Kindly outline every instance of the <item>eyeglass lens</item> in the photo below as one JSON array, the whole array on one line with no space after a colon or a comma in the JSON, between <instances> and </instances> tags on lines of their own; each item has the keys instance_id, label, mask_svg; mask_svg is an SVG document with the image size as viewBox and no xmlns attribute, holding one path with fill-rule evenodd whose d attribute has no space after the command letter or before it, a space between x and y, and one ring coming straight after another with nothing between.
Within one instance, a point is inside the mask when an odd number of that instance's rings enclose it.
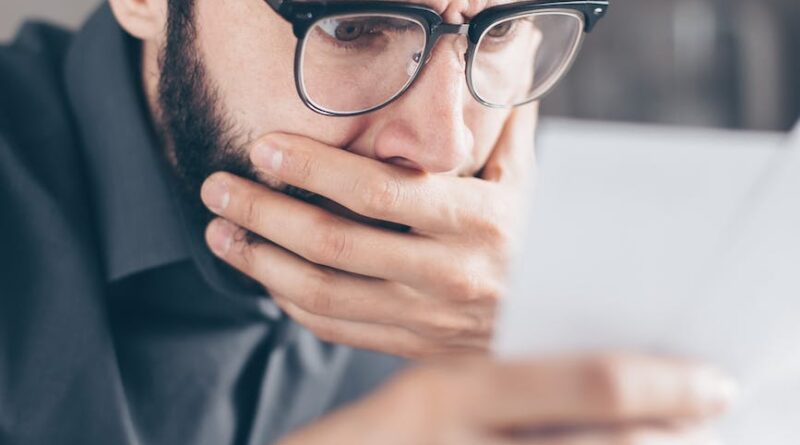
<instances>
[{"instance_id":1,"label":"eyeglass lens","mask_svg":"<svg viewBox=\"0 0 800 445\"><path fill-rule=\"evenodd\" d=\"M488 29L480 38L471 68L471 76L472 86L476 94L482 101L495 106L514 106L542 96L562 77L574 57L583 34L583 19L578 15L568 12L543 12L527 14L498 22Z\"/></svg>"},{"instance_id":2,"label":"eyeglass lens","mask_svg":"<svg viewBox=\"0 0 800 445\"><path fill-rule=\"evenodd\" d=\"M414 18L397 15L369 13L327 17L315 23L308 31L301 49L298 80L305 96L316 108L333 113L357 113L373 109L390 101L407 88L420 70L427 39L425 26ZM563 74L574 56L582 36L583 18L566 10L528 13L503 20L488 28L481 37L474 54L469 75L472 90L483 102L495 106L513 106L543 95Z\"/></svg>"}]
</instances>

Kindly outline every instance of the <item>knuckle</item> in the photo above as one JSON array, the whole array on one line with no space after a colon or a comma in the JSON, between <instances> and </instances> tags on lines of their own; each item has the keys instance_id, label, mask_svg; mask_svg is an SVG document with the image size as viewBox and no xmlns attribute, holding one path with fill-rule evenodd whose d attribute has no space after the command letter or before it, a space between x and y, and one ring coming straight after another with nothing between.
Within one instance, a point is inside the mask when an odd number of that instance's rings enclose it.
<instances>
[{"instance_id":1,"label":"knuckle","mask_svg":"<svg viewBox=\"0 0 800 445\"><path fill-rule=\"evenodd\" d=\"M441 340L450 340L489 336L493 328L493 321L483 314L455 313L448 310L439 310L437 311L430 311L425 320L423 329L426 335Z\"/></svg>"},{"instance_id":2,"label":"knuckle","mask_svg":"<svg viewBox=\"0 0 800 445\"><path fill-rule=\"evenodd\" d=\"M469 331L465 323L451 314L438 311L434 311L426 317L424 329L427 335L441 340L445 340L462 336Z\"/></svg>"},{"instance_id":3,"label":"knuckle","mask_svg":"<svg viewBox=\"0 0 800 445\"><path fill-rule=\"evenodd\" d=\"M397 178L387 175L383 175L365 181L359 186L357 192L361 198L361 211L365 213L375 215L380 215L397 206L401 197L401 186Z\"/></svg>"},{"instance_id":4,"label":"knuckle","mask_svg":"<svg viewBox=\"0 0 800 445\"><path fill-rule=\"evenodd\" d=\"M481 308L478 313L470 316L470 327L473 334L481 337L491 339L494 333L497 308L497 302L492 301L487 308Z\"/></svg>"},{"instance_id":5,"label":"knuckle","mask_svg":"<svg viewBox=\"0 0 800 445\"><path fill-rule=\"evenodd\" d=\"M241 259L241 261L245 266L247 270L256 272L259 265L255 252L255 247L245 242L242 234L238 233L234 235L233 244L231 250L236 252Z\"/></svg>"},{"instance_id":6,"label":"knuckle","mask_svg":"<svg viewBox=\"0 0 800 445\"><path fill-rule=\"evenodd\" d=\"M495 217L489 217L485 218L481 218L479 226L480 233L483 233L484 238L488 240L493 246L504 246L509 243L510 237L505 225L500 223Z\"/></svg>"},{"instance_id":7,"label":"knuckle","mask_svg":"<svg viewBox=\"0 0 800 445\"><path fill-rule=\"evenodd\" d=\"M285 154L284 162L285 168L291 175L294 179L304 182L310 178L315 170L315 158L304 152L293 151Z\"/></svg>"},{"instance_id":8,"label":"knuckle","mask_svg":"<svg viewBox=\"0 0 800 445\"><path fill-rule=\"evenodd\" d=\"M324 272L320 271L306 281L310 284L302 297L303 305L310 313L321 315L326 315L330 314L333 306L333 297L331 293L331 280L330 275Z\"/></svg>"},{"instance_id":9,"label":"knuckle","mask_svg":"<svg viewBox=\"0 0 800 445\"><path fill-rule=\"evenodd\" d=\"M483 285L480 290L479 295L479 299L485 301L496 303L500 301L504 292L504 287L498 283L490 282L488 280L483 283Z\"/></svg>"},{"instance_id":10,"label":"knuckle","mask_svg":"<svg viewBox=\"0 0 800 445\"><path fill-rule=\"evenodd\" d=\"M341 225L333 221L333 219L328 217L321 217L315 226L314 231L314 241L310 260L318 264L333 265L338 265L348 257L352 248L350 237Z\"/></svg>"},{"instance_id":11,"label":"knuckle","mask_svg":"<svg viewBox=\"0 0 800 445\"><path fill-rule=\"evenodd\" d=\"M503 292L502 285L497 283L485 274L476 272L481 269L467 266L468 260L464 260L461 266L454 269L446 267L440 273L439 277L446 277L447 294L454 300L461 301L499 301Z\"/></svg>"},{"instance_id":12,"label":"knuckle","mask_svg":"<svg viewBox=\"0 0 800 445\"><path fill-rule=\"evenodd\" d=\"M502 260L507 260L514 244L515 240L512 231L508 227L505 226L501 227L497 227L495 231L491 236L491 243L498 255Z\"/></svg>"},{"instance_id":13,"label":"knuckle","mask_svg":"<svg viewBox=\"0 0 800 445\"><path fill-rule=\"evenodd\" d=\"M499 265L505 265L508 261L514 245L515 241L513 230L507 225L503 224L491 223L484 226L484 238L490 253Z\"/></svg>"},{"instance_id":14,"label":"knuckle","mask_svg":"<svg viewBox=\"0 0 800 445\"><path fill-rule=\"evenodd\" d=\"M334 326L318 316L304 309L295 301L287 298L274 296L279 299L279 304L286 313L309 332L317 338L326 342L335 342L337 338L337 333Z\"/></svg>"},{"instance_id":15,"label":"knuckle","mask_svg":"<svg viewBox=\"0 0 800 445\"><path fill-rule=\"evenodd\" d=\"M474 275L470 273L457 273L450 277L450 284L451 294L457 299L465 301L474 301L479 298L478 281Z\"/></svg>"},{"instance_id":16,"label":"knuckle","mask_svg":"<svg viewBox=\"0 0 800 445\"><path fill-rule=\"evenodd\" d=\"M440 282L446 299L457 301L469 301L473 297L476 285L476 280L467 264L470 260L466 257L452 258L448 257L438 259L427 268L428 278L432 283Z\"/></svg>"},{"instance_id":17,"label":"knuckle","mask_svg":"<svg viewBox=\"0 0 800 445\"><path fill-rule=\"evenodd\" d=\"M474 230L479 230L485 234L491 234L498 225L500 219L500 207L498 199L490 199L487 197L483 197L476 202L474 206L470 208L470 212L462 216L462 220Z\"/></svg>"},{"instance_id":18,"label":"knuckle","mask_svg":"<svg viewBox=\"0 0 800 445\"><path fill-rule=\"evenodd\" d=\"M519 222L518 212L514 213L505 210L507 203L499 202L502 200L495 200L488 203L480 203L476 211L462 217L464 223L465 229L477 234L486 244L499 251L508 251L514 240L515 228Z\"/></svg>"},{"instance_id":19,"label":"knuckle","mask_svg":"<svg viewBox=\"0 0 800 445\"><path fill-rule=\"evenodd\" d=\"M245 227L255 227L261 222L262 216L262 208L258 200L251 196L247 196L244 201L243 212L242 216L244 223Z\"/></svg>"},{"instance_id":20,"label":"knuckle","mask_svg":"<svg viewBox=\"0 0 800 445\"><path fill-rule=\"evenodd\" d=\"M238 227L232 235L231 244L229 253L237 257L237 261L243 265L248 271L255 272L259 272L260 262L258 244L248 241L248 232L244 229Z\"/></svg>"},{"instance_id":21,"label":"knuckle","mask_svg":"<svg viewBox=\"0 0 800 445\"><path fill-rule=\"evenodd\" d=\"M336 342L337 336L335 330L328 324L320 322L313 321L309 321L306 325L307 329L313 333L317 338L325 342Z\"/></svg>"}]
</instances>

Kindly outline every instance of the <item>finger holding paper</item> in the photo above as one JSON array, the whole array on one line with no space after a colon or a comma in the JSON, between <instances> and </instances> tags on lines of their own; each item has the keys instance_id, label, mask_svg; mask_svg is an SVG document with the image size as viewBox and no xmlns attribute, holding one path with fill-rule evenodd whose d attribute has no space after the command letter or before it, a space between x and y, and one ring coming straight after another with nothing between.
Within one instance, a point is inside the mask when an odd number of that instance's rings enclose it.
<instances>
[{"instance_id":1,"label":"finger holding paper","mask_svg":"<svg viewBox=\"0 0 800 445\"><path fill-rule=\"evenodd\" d=\"M496 347L505 354L622 349L689 357L717 365L737 379L742 391L736 406L721 430L728 444L769 443L773 445L794 445L800 434L800 265L800 158L797 149L785 147L787 135L697 130L679 131L628 125L566 125L540 139L543 152L534 210L522 256L515 267L513 290L502 313Z\"/></svg>"},{"instance_id":2,"label":"finger holding paper","mask_svg":"<svg viewBox=\"0 0 800 445\"><path fill-rule=\"evenodd\" d=\"M401 445L417 443L431 445L588 445L654 444L708 445L717 444L706 425L728 405L732 394L730 381L713 369L693 363L656 357L615 354L587 357L556 357L500 363L486 358L472 358L418 367L402 374L377 393L346 409L329 416L288 438L279 445L362 444Z\"/></svg>"}]
</instances>

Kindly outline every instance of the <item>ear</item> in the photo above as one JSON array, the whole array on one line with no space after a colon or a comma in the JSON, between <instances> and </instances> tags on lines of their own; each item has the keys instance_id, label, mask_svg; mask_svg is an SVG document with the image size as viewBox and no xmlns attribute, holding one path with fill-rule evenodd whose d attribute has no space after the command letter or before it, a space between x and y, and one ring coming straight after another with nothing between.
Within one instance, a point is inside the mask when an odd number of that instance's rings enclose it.
<instances>
[{"instance_id":1,"label":"ear","mask_svg":"<svg viewBox=\"0 0 800 445\"><path fill-rule=\"evenodd\" d=\"M110 5L115 16L120 25L131 35L141 40L160 40L163 33L166 28L167 14L167 0L109 0Z\"/></svg>"}]
</instances>

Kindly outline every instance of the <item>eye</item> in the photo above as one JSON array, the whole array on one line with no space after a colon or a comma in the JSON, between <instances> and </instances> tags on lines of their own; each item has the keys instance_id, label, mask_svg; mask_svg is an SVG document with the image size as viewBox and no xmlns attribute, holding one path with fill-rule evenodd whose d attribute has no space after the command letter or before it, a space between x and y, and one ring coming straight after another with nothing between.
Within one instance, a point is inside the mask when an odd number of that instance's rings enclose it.
<instances>
[{"instance_id":1,"label":"eye","mask_svg":"<svg viewBox=\"0 0 800 445\"><path fill-rule=\"evenodd\" d=\"M371 31L372 26L369 20L359 19L344 20L339 18L332 18L323 20L317 24L317 28L329 36L332 40L343 43L348 43L356 41L363 37L367 36Z\"/></svg>"},{"instance_id":2,"label":"eye","mask_svg":"<svg viewBox=\"0 0 800 445\"><path fill-rule=\"evenodd\" d=\"M355 40L362 36L366 28L364 21L347 21L341 23L335 28L334 33L335 38L341 41L347 42Z\"/></svg>"},{"instance_id":3,"label":"eye","mask_svg":"<svg viewBox=\"0 0 800 445\"><path fill-rule=\"evenodd\" d=\"M404 18L374 15L366 15L362 16L332 17L318 21L308 35L321 38L320 43L324 42L330 46L331 50L354 51L376 51L383 50L394 44L401 44L408 31L415 29L422 30L418 23ZM316 42L312 37L307 41ZM419 35L419 32L411 35Z\"/></svg>"},{"instance_id":4,"label":"eye","mask_svg":"<svg viewBox=\"0 0 800 445\"><path fill-rule=\"evenodd\" d=\"M515 26L516 20L509 20L496 25L494 25L487 33L488 36L494 38L502 38L508 36L511 32Z\"/></svg>"}]
</instances>

